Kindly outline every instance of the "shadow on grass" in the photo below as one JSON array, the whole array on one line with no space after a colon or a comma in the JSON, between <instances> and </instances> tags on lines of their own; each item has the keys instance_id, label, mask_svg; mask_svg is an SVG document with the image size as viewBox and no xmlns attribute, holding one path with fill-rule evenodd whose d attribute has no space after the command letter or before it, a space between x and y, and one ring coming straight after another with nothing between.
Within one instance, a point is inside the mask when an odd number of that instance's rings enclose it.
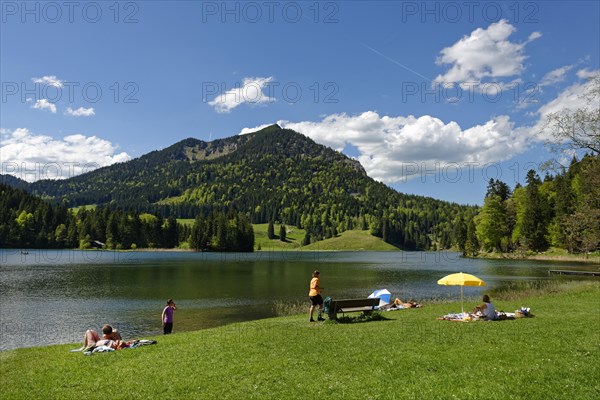
<instances>
[{"instance_id":1,"label":"shadow on grass","mask_svg":"<svg viewBox=\"0 0 600 400\"><path fill-rule=\"evenodd\" d=\"M392 321L393 319L388 318L384 316L379 313L373 313L368 315L363 313L359 315L354 317L346 316L339 317L335 320L329 320L326 322L335 324L337 323L341 324L345 324L362 323L376 321Z\"/></svg>"}]
</instances>

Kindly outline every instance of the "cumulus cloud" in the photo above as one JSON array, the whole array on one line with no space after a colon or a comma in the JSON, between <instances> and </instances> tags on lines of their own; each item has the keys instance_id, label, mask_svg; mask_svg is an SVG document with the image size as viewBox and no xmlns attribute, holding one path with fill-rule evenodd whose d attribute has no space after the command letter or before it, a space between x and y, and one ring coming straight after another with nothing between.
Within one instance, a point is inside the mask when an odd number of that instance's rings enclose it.
<instances>
[{"instance_id":1,"label":"cumulus cloud","mask_svg":"<svg viewBox=\"0 0 600 400\"><path fill-rule=\"evenodd\" d=\"M77 117L87 117L95 115L95 112L93 107L87 108L79 107L78 109L74 110L70 107L68 107L64 114Z\"/></svg>"},{"instance_id":2,"label":"cumulus cloud","mask_svg":"<svg viewBox=\"0 0 600 400\"><path fill-rule=\"evenodd\" d=\"M106 140L93 136L86 136L79 134L66 136L61 139L55 139L51 136L35 134L24 127L11 131L5 129L1 131L3 137L0 149L2 156L2 173L13 175L30 182L42 179L64 179L105 166L115 163L132 159L126 152L116 153L118 146Z\"/></svg>"},{"instance_id":3,"label":"cumulus cloud","mask_svg":"<svg viewBox=\"0 0 600 400\"><path fill-rule=\"evenodd\" d=\"M523 72L525 59L524 48L526 44L542 36L538 31L529 35L528 40L524 43L511 42L509 38L517 29L504 19L496 23L491 24L487 29L479 28L473 31L469 36L465 36L451 46L443 49L435 62L440 65L449 64L450 68L446 73L435 78L435 82L450 84L460 84L466 82L480 82L485 79L504 78L518 76Z\"/></svg>"},{"instance_id":4,"label":"cumulus cloud","mask_svg":"<svg viewBox=\"0 0 600 400\"><path fill-rule=\"evenodd\" d=\"M59 79L54 75L50 75L48 76L44 76L40 78L32 78L32 81L35 83L51 86L58 88L62 88L64 86L63 81Z\"/></svg>"},{"instance_id":5,"label":"cumulus cloud","mask_svg":"<svg viewBox=\"0 0 600 400\"><path fill-rule=\"evenodd\" d=\"M233 109L244 103L255 104L261 104L275 101L275 98L270 97L262 91L273 81L273 77L244 77L241 87L231 89L219 95L207 103L211 106L219 113L229 113Z\"/></svg>"},{"instance_id":6,"label":"cumulus cloud","mask_svg":"<svg viewBox=\"0 0 600 400\"><path fill-rule=\"evenodd\" d=\"M43 110L48 110L53 113L57 113L57 109L56 105L50 102L46 99L38 99L31 107L31 108Z\"/></svg>"},{"instance_id":7,"label":"cumulus cloud","mask_svg":"<svg viewBox=\"0 0 600 400\"><path fill-rule=\"evenodd\" d=\"M499 116L490 120L483 124L463 129L455 121L446 122L428 115L419 117L411 116L382 116L374 111L368 111L358 115L336 114L327 116L317 122L305 121L301 122L277 121L280 126L297 131L328 147L341 151L349 144L358 150L359 154L357 158L372 178L388 183L404 181L415 172L415 167L423 169L442 168L453 165L462 168L469 164L473 168L482 168L485 164L506 160L527 149L532 139L528 129L515 127L508 116ZM246 133L257 130L263 126L253 129L245 128L241 131Z\"/></svg>"}]
</instances>

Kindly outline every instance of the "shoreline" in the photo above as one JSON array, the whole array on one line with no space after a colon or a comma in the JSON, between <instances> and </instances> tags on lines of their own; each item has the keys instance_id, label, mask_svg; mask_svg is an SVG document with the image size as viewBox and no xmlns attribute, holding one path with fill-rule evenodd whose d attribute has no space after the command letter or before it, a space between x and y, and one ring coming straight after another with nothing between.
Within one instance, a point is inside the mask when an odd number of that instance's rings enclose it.
<instances>
[{"instance_id":1,"label":"shoreline","mask_svg":"<svg viewBox=\"0 0 600 400\"><path fill-rule=\"evenodd\" d=\"M566 293L595 288L600 289L596 280L589 280L588 281L552 282L546 282L547 286L537 287L537 288L526 285L522 287L514 287L509 290L492 293L495 302L513 302L517 299L524 301L546 296L558 296ZM305 312L290 311L276 314L276 315L240 321L233 321L204 328L178 331L175 333L184 334L197 333L207 331L223 329L228 329L233 325L241 324L241 326L267 320L276 320L284 318L293 317L304 316ZM464 297L464 301L460 302L452 298L446 298L432 299L421 303L425 306L435 307L442 306L457 306L465 303L463 302L479 303L479 297L474 295ZM79 342L58 343L42 345L27 346L5 349L0 350L0 358L4 354L25 349L47 349L55 347L78 346ZM154 339L163 337L162 333L151 334L143 338L149 338ZM306 312L308 312L308 303L307 301ZM382 315L387 315L384 311Z\"/></svg>"},{"instance_id":2,"label":"shoreline","mask_svg":"<svg viewBox=\"0 0 600 400\"><path fill-rule=\"evenodd\" d=\"M600 264L600 256L592 256L586 257L583 255L553 255L537 254L527 255L511 253L484 253L474 257L469 257L467 258L480 259L503 260L514 260L518 261L521 260L525 261L528 260L545 261L568 262L574 262L586 264Z\"/></svg>"},{"instance_id":3,"label":"shoreline","mask_svg":"<svg viewBox=\"0 0 600 400\"><path fill-rule=\"evenodd\" d=\"M460 253L460 250L440 250L436 251L406 250L399 249L391 250L371 250L362 248L350 249L323 249L313 248L305 249L304 247L290 248L283 248L274 247L270 248L264 248L250 252L209 251L205 252L182 248L150 248L128 249L107 249L95 248L91 249L69 248L0 248L1 252L8 252L12 251L16 252L57 251L107 252L118 253L152 252L171 253L188 253L225 254L229 253L234 254L245 254L279 252L390 252L423 253ZM524 261L529 260L544 261L567 262L574 262L588 264L600 264L600 255L595 255L587 257L579 254L532 254L528 255L512 253L480 253L479 255L469 257L460 255L460 258L471 259L506 260Z\"/></svg>"}]
</instances>

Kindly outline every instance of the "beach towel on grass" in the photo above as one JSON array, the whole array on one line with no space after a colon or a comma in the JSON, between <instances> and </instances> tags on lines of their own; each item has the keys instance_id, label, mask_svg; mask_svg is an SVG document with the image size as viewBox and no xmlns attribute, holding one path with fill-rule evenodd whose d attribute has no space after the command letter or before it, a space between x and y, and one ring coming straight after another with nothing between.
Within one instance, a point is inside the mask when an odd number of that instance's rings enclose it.
<instances>
[{"instance_id":1,"label":"beach towel on grass","mask_svg":"<svg viewBox=\"0 0 600 400\"><path fill-rule=\"evenodd\" d=\"M83 347L76 349L70 350L70 352L82 352L86 355L92 355L93 353L106 352L111 352L116 350L112 348L107 346L100 346L96 347L92 346ZM141 340L135 340L128 342L128 347L125 347L125 349L130 348L135 348L147 345L155 344L158 342L155 340L149 340L143 339Z\"/></svg>"}]
</instances>

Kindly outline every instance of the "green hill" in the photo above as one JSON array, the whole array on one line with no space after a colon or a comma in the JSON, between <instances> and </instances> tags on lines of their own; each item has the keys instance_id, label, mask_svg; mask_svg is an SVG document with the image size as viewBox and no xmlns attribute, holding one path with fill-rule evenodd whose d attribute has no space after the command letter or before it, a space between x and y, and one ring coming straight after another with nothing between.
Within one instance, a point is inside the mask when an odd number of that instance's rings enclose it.
<instances>
[{"instance_id":1,"label":"green hill","mask_svg":"<svg viewBox=\"0 0 600 400\"><path fill-rule=\"evenodd\" d=\"M348 231L342 232L339 236L316 242L302 248L304 250L337 250L341 251L346 250L383 251L390 251L397 250L399 248L383 241L383 239L371 235L368 231L358 230Z\"/></svg>"},{"instance_id":2,"label":"green hill","mask_svg":"<svg viewBox=\"0 0 600 400\"><path fill-rule=\"evenodd\" d=\"M208 142L190 138L159 151L154 151L134 160L105 167L65 180L43 180L28 184L8 178L8 184L17 183L30 193L70 207L94 204L98 206L186 219L213 213L244 213L253 224L264 224L271 221L308 232L309 242L317 242L348 230L361 229L403 249L449 248L455 243L462 216L466 219L475 212L474 208L420 196L402 194L368 177L359 162L329 148L318 144L302 134L274 125L257 132Z\"/></svg>"}]
</instances>

